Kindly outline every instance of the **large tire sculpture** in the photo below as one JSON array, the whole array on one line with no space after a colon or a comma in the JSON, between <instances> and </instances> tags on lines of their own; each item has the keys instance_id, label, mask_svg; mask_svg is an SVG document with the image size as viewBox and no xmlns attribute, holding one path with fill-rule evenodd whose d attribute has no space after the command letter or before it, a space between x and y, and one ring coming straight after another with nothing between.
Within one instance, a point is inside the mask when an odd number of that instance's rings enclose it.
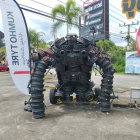
<instances>
[{"instance_id":1,"label":"large tire sculpture","mask_svg":"<svg viewBox=\"0 0 140 140\"><path fill-rule=\"evenodd\" d=\"M102 76L103 77L101 85L101 92L98 98L100 102L101 103L100 108L102 112L106 112L110 111L111 107L110 98L111 100L111 95L113 91L113 81L114 75L113 77L114 71L114 70L113 66L111 62L111 60L108 56L108 55L104 54L106 53L104 52L97 46L96 46L92 48L90 52L92 63L95 62L102 70L103 71Z\"/></svg>"},{"instance_id":2,"label":"large tire sculpture","mask_svg":"<svg viewBox=\"0 0 140 140\"><path fill-rule=\"evenodd\" d=\"M44 102L44 95L43 93L44 89L43 91L44 83L43 85L44 79L43 81L44 75L44 74L46 71L46 69L48 66L46 62L41 60L41 61L38 62L35 69L34 68L34 73L32 74L31 81L31 86L30 90L31 98L31 104L33 117L37 119L39 118L43 118L45 115L45 106L43 100Z\"/></svg>"},{"instance_id":3,"label":"large tire sculpture","mask_svg":"<svg viewBox=\"0 0 140 140\"><path fill-rule=\"evenodd\" d=\"M45 110L43 90L44 87L43 82L44 74L46 71L50 66L54 66L55 68L56 63L62 63L61 60L63 59L59 59L63 52L59 50L64 43L67 42L63 37L61 41L61 39L57 42L56 47L54 44L54 48L50 49L49 50L48 52L42 51L39 54L39 60L36 62L35 67L33 73L31 77L31 86L30 90L31 98L31 104L33 116L35 118L43 118L45 115ZM91 48L88 51L87 59L85 59L86 53L84 53L84 61L86 60L88 64L89 68L89 70L91 69L93 64L96 63L102 70L103 71L102 76L103 77L101 85L100 93L98 97L98 101L100 102L100 107L101 111L106 112L110 111L111 107L110 98L111 100L111 95L113 91L113 79L114 69L110 58L97 46L84 39L81 39L83 40L79 42L85 46L89 46L86 48ZM56 104L55 99L55 91L53 88L50 95L51 101L52 104ZM78 57L80 58L81 54L79 53L80 54L75 53L77 54L70 54L72 55L68 58L72 58L74 63L74 60L78 61L80 60L76 58ZM70 36L70 37L66 39L69 39L71 45L77 38L74 36ZM64 89L65 93L70 93L69 90L71 91L71 90L68 84L68 92L66 86ZM63 85L61 77L59 72L58 79L59 82L60 80L62 85ZM73 68L72 66L72 70L75 70L75 64ZM83 52L87 52L85 51L86 50L82 51L82 55L83 57ZM63 60L67 60L67 56L66 58ZM65 63L65 61L62 62ZM86 91L86 90L87 89L83 90ZM60 45L57 44L62 44ZM68 44L67 47L69 46ZM47 54L52 54L50 55ZM66 69L67 71L67 66ZM84 80L87 78L83 79Z\"/></svg>"}]
</instances>

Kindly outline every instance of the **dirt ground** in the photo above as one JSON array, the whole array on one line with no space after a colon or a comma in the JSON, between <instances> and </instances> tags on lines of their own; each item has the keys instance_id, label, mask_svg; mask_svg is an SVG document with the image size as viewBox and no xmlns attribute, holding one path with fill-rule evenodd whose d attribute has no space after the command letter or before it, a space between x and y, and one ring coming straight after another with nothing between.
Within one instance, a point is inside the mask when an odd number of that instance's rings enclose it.
<instances>
[{"instance_id":1,"label":"dirt ground","mask_svg":"<svg viewBox=\"0 0 140 140\"><path fill-rule=\"evenodd\" d=\"M1 72L0 75L0 140L52 140L113 140L140 140L140 110L133 108L112 108L112 111L108 114L100 112L98 105L94 104L88 105L80 105L76 104L66 105L62 105L58 106L50 104L48 99L49 93L48 95L49 89L45 90L46 117L43 119L39 119L37 120L32 118L32 114L27 112L23 112L24 105L24 101L28 99L28 97L23 95L18 91L14 85L8 72ZM116 94L120 96L120 99L115 101L115 103L121 103L126 104L130 102L129 94L130 92L130 87L140 87L140 76L122 75L115 75L114 84L114 90ZM91 78L94 79L97 87L100 83L101 77L98 75Z\"/></svg>"}]
</instances>

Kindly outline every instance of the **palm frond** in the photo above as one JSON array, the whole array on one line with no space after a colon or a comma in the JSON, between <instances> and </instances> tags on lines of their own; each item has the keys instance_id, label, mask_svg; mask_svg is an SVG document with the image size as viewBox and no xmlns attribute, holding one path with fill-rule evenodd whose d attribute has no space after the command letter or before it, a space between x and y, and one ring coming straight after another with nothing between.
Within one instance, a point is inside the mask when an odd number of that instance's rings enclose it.
<instances>
[{"instance_id":1,"label":"palm frond","mask_svg":"<svg viewBox=\"0 0 140 140\"><path fill-rule=\"evenodd\" d=\"M51 12L51 14L53 18L57 16L58 15L65 16L65 7L63 5L59 4L57 5L55 5L57 6L53 8Z\"/></svg>"},{"instance_id":2,"label":"palm frond","mask_svg":"<svg viewBox=\"0 0 140 140\"><path fill-rule=\"evenodd\" d=\"M60 4L58 5L54 8L53 8L51 13L53 18L54 17L55 17L59 15L63 16L66 20L67 21L66 26L67 24L67 34L68 32L68 28L74 26L76 27L78 25L78 21L79 17L78 19L79 16L82 12L81 8L77 7L76 4L75 0L67 0L65 7L64 6ZM58 28L62 26L62 22L58 22L60 21L56 22L55 22L52 27L51 33L54 35L57 31Z\"/></svg>"},{"instance_id":3,"label":"palm frond","mask_svg":"<svg viewBox=\"0 0 140 140\"><path fill-rule=\"evenodd\" d=\"M58 29L61 27L62 27L63 23L64 22L58 21L54 22L54 23L51 28L51 34L54 35L56 34Z\"/></svg>"},{"instance_id":4,"label":"palm frond","mask_svg":"<svg viewBox=\"0 0 140 140\"><path fill-rule=\"evenodd\" d=\"M81 8L76 6L76 4L74 0L68 0L66 4L66 19L69 25L70 24L74 24L72 22L73 18L78 20L78 18L80 14L81 12L82 14L82 12Z\"/></svg>"},{"instance_id":5,"label":"palm frond","mask_svg":"<svg viewBox=\"0 0 140 140\"><path fill-rule=\"evenodd\" d=\"M76 4L74 0L68 0L66 4L66 8L65 6L66 10L66 16L70 11L72 9L74 8L72 7L76 7Z\"/></svg>"}]
</instances>

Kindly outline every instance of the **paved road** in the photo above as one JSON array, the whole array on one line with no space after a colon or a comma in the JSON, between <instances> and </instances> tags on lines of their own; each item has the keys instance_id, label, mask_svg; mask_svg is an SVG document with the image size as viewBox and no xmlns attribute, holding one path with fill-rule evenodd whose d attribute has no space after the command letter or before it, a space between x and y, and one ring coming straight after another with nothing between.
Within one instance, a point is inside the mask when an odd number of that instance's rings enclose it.
<instances>
[{"instance_id":1,"label":"paved road","mask_svg":"<svg viewBox=\"0 0 140 140\"><path fill-rule=\"evenodd\" d=\"M55 106L50 104L48 100L48 93L47 95L48 89L45 93L45 102L47 106L46 111L46 116L44 119L36 120L32 118L32 114L27 112L23 112L23 101L28 98L21 94L15 87L10 77L9 73L0 73L0 140L28 140L26 139L35 140L85 140L140 140L140 111L133 109L113 109L111 113L105 114L100 112L98 106L93 105L75 105L77 104ZM131 86L140 86L140 76L119 75L115 75L114 86L115 92L121 92L121 94L125 94L127 89L129 91ZM98 87L100 81L98 76L92 76L95 82Z\"/></svg>"},{"instance_id":2,"label":"paved road","mask_svg":"<svg viewBox=\"0 0 140 140\"><path fill-rule=\"evenodd\" d=\"M116 74L114 77L114 88L117 89L115 88L130 89L132 87L140 87L140 75L130 75ZM92 79L94 80L94 78L98 85L100 83L101 79L101 78L98 74L96 77L93 73Z\"/></svg>"}]
</instances>

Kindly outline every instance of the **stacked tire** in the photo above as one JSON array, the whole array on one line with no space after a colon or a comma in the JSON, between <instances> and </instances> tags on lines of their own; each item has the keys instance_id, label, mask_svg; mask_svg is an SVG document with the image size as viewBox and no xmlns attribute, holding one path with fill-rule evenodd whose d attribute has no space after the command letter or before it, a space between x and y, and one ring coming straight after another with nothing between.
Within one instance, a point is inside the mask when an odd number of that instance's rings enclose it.
<instances>
[{"instance_id":1,"label":"stacked tire","mask_svg":"<svg viewBox=\"0 0 140 140\"><path fill-rule=\"evenodd\" d=\"M43 118L45 115L45 111L44 96L43 91L44 91L43 87L44 89L44 83L43 85L44 79L43 81L44 75L44 74L46 71L47 66L46 62L42 61L39 61L37 64L35 69L32 75L31 80L31 87L30 91L31 97L31 105L32 109L33 117L37 119L39 118Z\"/></svg>"}]
</instances>

